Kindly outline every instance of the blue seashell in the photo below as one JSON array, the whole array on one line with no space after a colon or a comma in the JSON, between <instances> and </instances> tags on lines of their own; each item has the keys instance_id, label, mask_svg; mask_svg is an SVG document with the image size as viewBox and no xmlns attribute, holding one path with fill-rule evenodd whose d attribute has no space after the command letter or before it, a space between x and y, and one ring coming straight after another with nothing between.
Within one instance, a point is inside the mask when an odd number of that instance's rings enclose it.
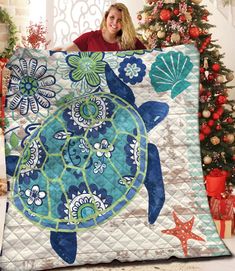
<instances>
[{"instance_id":1,"label":"blue seashell","mask_svg":"<svg viewBox=\"0 0 235 271\"><path fill-rule=\"evenodd\" d=\"M188 75L191 71L193 67L193 65L188 56L186 56L181 52L170 51L170 52L161 54L157 56L155 62L152 64L150 72L151 83L154 88L156 92L163 92L171 90L171 98L174 98L189 87L192 84L186 80L185 80Z\"/></svg>"}]
</instances>

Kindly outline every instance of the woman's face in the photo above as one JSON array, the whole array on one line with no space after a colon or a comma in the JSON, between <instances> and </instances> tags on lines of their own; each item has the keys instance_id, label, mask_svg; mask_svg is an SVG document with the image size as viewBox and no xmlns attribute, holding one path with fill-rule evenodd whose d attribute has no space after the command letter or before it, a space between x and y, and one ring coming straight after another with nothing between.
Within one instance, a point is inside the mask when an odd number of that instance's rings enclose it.
<instances>
[{"instance_id":1,"label":"woman's face","mask_svg":"<svg viewBox=\"0 0 235 271\"><path fill-rule=\"evenodd\" d=\"M122 12L118 10L115 8L111 8L111 9L106 19L106 27L109 33L112 34L117 34L122 28Z\"/></svg>"}]
</instances>

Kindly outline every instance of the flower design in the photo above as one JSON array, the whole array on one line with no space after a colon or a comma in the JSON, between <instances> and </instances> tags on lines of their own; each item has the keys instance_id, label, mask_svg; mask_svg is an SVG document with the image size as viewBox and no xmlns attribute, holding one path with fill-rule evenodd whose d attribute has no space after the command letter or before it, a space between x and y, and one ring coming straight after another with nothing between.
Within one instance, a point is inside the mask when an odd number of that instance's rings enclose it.
<instances>
[{"instance_id":1,"label":"flower design","mask_svg":"<svg viewBox=\"0 0 235 271\"><path fill-rule=\"evenodd\" d=\"M82 138L79 140L80 143L78 147L80 148L82 153L85 152L85 153L89 153L89 147L86 141Z\"/></svg>"},{"instance_id":2,"label":"flower design","mask_svg":"<svg viewBox=\"0 0 235 271\"><path fill-rule=\"evenodd\" d=\"M137 167L139 164L139 158L140 160L139 153L139 144L135 137L128 135L127 138L127 143L124 148L126 153L127 154L126 159L127 164L131 167L131 172L134 176L135 175L137 168ZM136 134L136 130L135 129L134 134Z\"/></svg>"},{"instance_id":3,"label":"flower design","mask_svg":"<svg viewBox=\"0 0 235 271\"><path fill-rule=\"evenodd\" d=\"M107 165L106 164L101 162L102 161L97 161L99 162L95 162L94 165L94 171L93 169L94 174L102 173L101 174L103 173L105 168L106 168Z\"/></svg>"},{"instance_id":4,"label":"flower design","mask_svg":"<svg viewBox=\"0 0 235 271\"><path fill-rule=\"evenodd\" d=\"M29 148L26 148L24 154L23 152L22 165L20 168L19 177L19 183L22 184L22 183L29 184L31 179L36 180L38 176L38 169L41 168L46 158L46 154L39 141L35 140L30 144ZM43 138L40 139L43 140Z\"/></svg>"},{"instance_id":5,"label":"flower design","mask_svg":"<svg viewBox=\"0 0 235 271\"><path fill-rule=\"evenodd\" d=\"M31 189L27 189L25 192L25 194L28 198L27 201L28 205L36 204L34 205L38 206L41 206L43 202L42 199L44 199L46 196L46 192L42 191L40 191L40 189L38 185L33 185Z\"/></svg>"},{"instance_id":6,"label":"flower design","mask_svg":"<svg viewBox=\"0 0 235 271\"><path fill-rule=\"evenodd\" d=\"M79 135L83 135L87 130L88 132L87 137L92 136L96 138L99 136L99 133L104 134L106 131L106 127L110 127L112 125L110 121L106 120L111 117L113 113L115 106L111 101L111 100L105 97L101 97L93 95L88 97L78 99L68 108L64 110L63 116L65 120L68 124L69 130L74 131L75 134Z\"/></svg>"},{"instance_id":7,"label":"flower design","mask_svg":"<svg viewBox=\"0 0 235 271\"><path fill-rule=\"evenodd\" d=\"M113 150L114 152L114 147L111 143L110 145L107 139L101 139L103 140L99 143L95 143L94 146L94 147L97 151L96 154L98 157L102 157L103 156L107 158L110 158L112 155Z\"/></svg>"},{"instance_id":8,"label":"flower design","mask_svg":"<svg viewBox=\"0 0 235 271\"><path fill-rule=\"evenodd\" d=\"M49 100L55 97L56 93L59 89L56 84L56 80L54 76L50 75L46 75L47 71L47 66L43 65L38 65L37 59L31 58L28 62L25 58L20 58L19 65L13 64L10 68L12 71L11 77L9 85L9 92L8 97L13 97L10 103L10 109L13 110L17 109L19 106L20 114L24 115L28 114L29 109L35 114L39 112L39 105L43 108L49 108L51 104Z\"/></svg>"},{"instance_id":9,"label":"flower design","mask_svg":"<svg viewBox=\"0 0 235 271\"><path fill-rule=\"evenodd\" d=\"M129 83L133 85L137 83L138 83L142 82L144 75L145 77L146 71L145 73L146 67L146 66L142 61L140 58L137 58L133 56L132 57L124 59L120 64L119 70L120 76L123 80L125 83Z\"/></svg>"},{"instance_id":10,"label":"flower design","mask_svg":"<svg viewBox=\"0 0 235 271\"><path fill-rule=\"evenodd\" d=\"M71 69L69 75L70 80L76 82L81 81L84 77L86 81L91 87L97 86L101 83L100 74L104 74L105 72L105 68L106 62L102 61L103 57L103 53L99 52L92 53L88 52L79 52L77 55L73 54L67 56L66 59L67 64L71 67Z\"/></svg>"},{"instance_id":11,"label":"flower design","mask_svg":"<svg viewBox=\"0 0 235 271\"><path fill-rule=\"evenodd\" d=\"M108 195L106 190L102 188L100 189L94 184L89 185L89 189L84 182L77 186L70 186L66 196L63 194L61 198L61 202L58 207L58 211L62 219L66 219L69 221L75 220L82 221L89 219L93 217L98 217L101 212L102 212L110 206L111 206L113 199L112 197Z\"/></svg>"}]
</instances>

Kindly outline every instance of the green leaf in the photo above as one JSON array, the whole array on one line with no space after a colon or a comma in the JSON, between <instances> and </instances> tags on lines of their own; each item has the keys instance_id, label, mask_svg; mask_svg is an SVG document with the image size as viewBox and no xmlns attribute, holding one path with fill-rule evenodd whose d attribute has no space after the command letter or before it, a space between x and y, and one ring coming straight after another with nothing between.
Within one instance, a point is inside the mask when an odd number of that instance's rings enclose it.
<instances>
[{"instance_id":1,"label":"green leaf","mask_svg":"<svg viewBox=\"0 0 235 271\"><path fill-rule=\"evenodd\" d=\"M19 139L15 133L12 133L11 137L10 138L10 145L13 147L11 148L15 148L19 146Z\"/></svg>"}]
</instances>

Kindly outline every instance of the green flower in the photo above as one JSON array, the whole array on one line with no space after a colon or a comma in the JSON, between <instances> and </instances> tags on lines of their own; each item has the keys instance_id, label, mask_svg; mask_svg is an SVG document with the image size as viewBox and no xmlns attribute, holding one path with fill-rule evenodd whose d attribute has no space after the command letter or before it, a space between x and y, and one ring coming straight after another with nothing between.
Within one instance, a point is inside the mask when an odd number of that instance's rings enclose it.
<instances>
[{"instance_id":1,"label":"green flower","mask_svg":"<svg viewBox=\"0 0 235 271\"><path fill-rule=\"evenodd\" d=\"M83 80L85 78L86 82L91 86L94 87L100 85L101 81L100 75L105 73L105 68L106 62L102 61L103 59L103 53L101 52L89 53L91 52L79 52L77 55L73 54L67 56L66 59L67 64L71 67L71 69L69 73L69 77L71 81L76 82Z\"/></svg>"}]
</instances>

